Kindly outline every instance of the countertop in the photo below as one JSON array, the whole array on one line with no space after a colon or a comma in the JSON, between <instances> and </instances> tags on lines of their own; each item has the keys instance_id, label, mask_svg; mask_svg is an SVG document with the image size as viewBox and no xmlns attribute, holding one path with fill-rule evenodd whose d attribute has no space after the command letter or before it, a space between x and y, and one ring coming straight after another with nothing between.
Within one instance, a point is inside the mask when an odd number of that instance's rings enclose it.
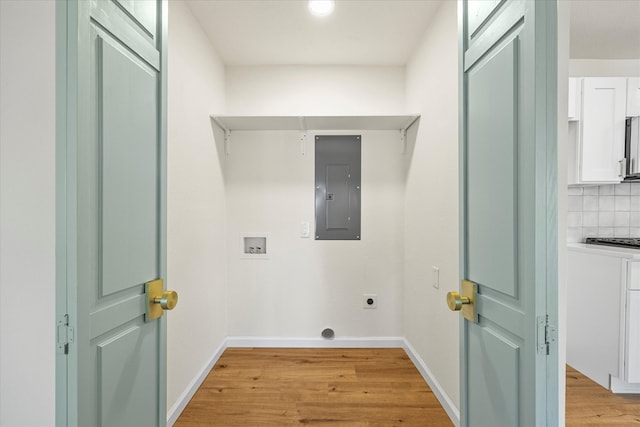
<instances>
[{"instance_id":1,"label":"countertop","mask_svg":"<svg viewBox=\"0 0 640 427\"><path fill-rule=\"evenodd\" d=\"M568 243L567 246L570 251L589 253L607 256L617 257L638 260L640 260L640 249L609 246L578 243Z\"/></svg>"}]
</instances>

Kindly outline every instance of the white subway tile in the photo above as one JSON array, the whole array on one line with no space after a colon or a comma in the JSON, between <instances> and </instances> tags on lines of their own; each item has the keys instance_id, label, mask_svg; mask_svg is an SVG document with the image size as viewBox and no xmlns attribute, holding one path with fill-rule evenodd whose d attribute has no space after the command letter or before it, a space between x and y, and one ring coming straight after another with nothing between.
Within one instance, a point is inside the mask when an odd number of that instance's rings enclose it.
<instances>
[{"instance_id":1,"label":"white subway tile","mask_svg":"<svg viewBox=\"0 0 640 427\"><path fill-rule=\"evenodd\" d=\"M619 183L621 184L614 185L614 194L617 195L629 195L630 193L630 184L628 183Z\"/></svg>"},{"instance_id":2,"label":"white subway tile","mask_svg":"<svg viewBox=\"0 0 640 427\"><path fill-rule=\"evenodd\" d=\"M581 196L568 196L568 211L571 212L581 212L583 209L583 197Z\"/></svg>"},{"instance_id":3,"label":"white subway tile","mask_svg":"<svg viewBox=\"0 0 640 427\"><path fill-rule=\"evenodd\" d=\"M636 238L640 237L640 227L631 227L630 230L630 236L628 237L632 237Z\"/></svg>"},{"instance_id":4,"label":"white subway tile","mask_svg":"<svg viewBox=\"0 0 640 427\"><path fill-rule=\"evenodd\" d=\"M582 234L583 238L590 237L598 237L599 235L599 228L597 227L583 227L582 230Z\"/></svg>"},{"instance_id":5,"label":"white subway tile","mask_svg":"<svg viewBox=\"0 0 640 427\"><path fill-rule=\"evenodd\" d=\"M598 196L583 196L583 210L586 211L597 211L598 209Z\"/></svg>"},{"instance_id":6,"label":"white subway tile","mask_svg":"<svg viewBox=\"0 0 640 427\"><path fill-rule=\"evenodd\" d=\"M630 207L630 196L614 196L614 210L617 211L629 211Z\"/></svg>"},{"instance_id":7,"label":"white subway tile","mask_svg":"<svg viewBox=\"0 0 640 427\"><path fill-rule=\"evenodd\" d=\"M585 227L597 227L598 225L598 212L584 212L583 214L582 221L582 225Z\"/></svg>"},{"instance_id":8,"label":"white subway tile","mask_svg":"<svg viewBox=\"0 0 640 427\"><path fill-rule=\"evenodd\" d=\"M637 181L633 183L630 183L630 194L633 195L640 195L640 182L637 182Z\"/></svg>"},{"instance_id":9,"label":"white subway tile","mask_svg":"<svg viewBox=\"0 0 640 427\"><path fill-rule=\"evenodd\" d=\"M629 227L630 223L630 217L629 212L622 212L618 211L614 213L615 215L614 226L617 227Z\"/></svg>"},{"instance_id":10,"label":"white subway tile","mask_svg":"<svg viewBox=\"0 0 640 427\"><path fill-rule=\"evenodd\" d=\"M601 196L606 195L604 196L610 195L614 195L614 185L602 185L600 186L599 187L599 195Z\"/></svg>"},{"instance_id":11,"label":"white subway tile","mask_svg":"<svg viewBox=\"0 0 640 427\"><path fill-rule=\"evenodd\" d=\"M598 236L595 237L613 237L614 235L614 228L612 227L602 227L598 229Z\"/></svg>"},{"instance_id":12,"label":"white subway tile","mask_svg":"<svg viewBox=\"0 0 640 427\"><path fill-rule=\"evenodd\" d=\"M583 193L583 187L574 187L570 186L569 188L568 186L568 195L571 196L575 196L582 195Z\"/></svg>"},{"instance_id":13,"label":"white subway tile","mask_svg":"<svg viewBox=\"0 0 640 427\"><path fill-rule=\"evenodd\" d=\"M630 226L633 227L640 227L640 212L630 212Z\"/></svg>"},{"instance_id":14,"label":"white subway tile","mask_svg":"<svg viewBox=\"0 0 640 427\"><path fill-rule=\"evenodd\" d=\"M601 227L613 227L615 223L615 214L613 211L609 212L600 211L599 213L598 226Z\"/></svg>"},{"instance_id":15,"label":"white subway tile","mask_svg":"<svg viewBox=\"0 0 640 427\"><path fill-rule=\"evenodd\" d=\"M587 187L583 187L583 194L586 195L595 195L595 196L599 195L599 187L597 186L589 186Z\"/></svg>"},{"instance_id":16,"label":"white subway tile","mask_svg":"<svg viewBox=\"0 0 640 427\"><path fill-rule=\"evenodd\" d=\"M630 228L628 227L615 227L614 230L614 237L629 237L630 233Z\"/></svg>"},{"instance_id":17,"label":"white subway tile","mask_svg":"<svg viewBox=\"0 0 640 427\"><path fill-rule=\"evenodd\" d=\"M567 218L567 223L568 227L581 227L583 224L583 213L581 212L569 212Z\"/></svg>"},{"instance_id":18,"label":"white subway tile","mask_svg":"<svg viewBox=\"0 0 640 427\"><path fill-rule=\"evenodd\" d=\"M630 196L630 211L640 211L640 196Z\"/></svg>"},{"instance_id":19,"label":"white subway tile","mask_svg":"<svg viewBox=\"0 0 640 427\"><path fill-rule=\"evenodd\" d=\"M614 196L601 196L598 198L599 202L598 206L600 211L613 211L614 209ZM587 197L591 197L589 196L584 196Z\"/></svg>"}]
</instances>

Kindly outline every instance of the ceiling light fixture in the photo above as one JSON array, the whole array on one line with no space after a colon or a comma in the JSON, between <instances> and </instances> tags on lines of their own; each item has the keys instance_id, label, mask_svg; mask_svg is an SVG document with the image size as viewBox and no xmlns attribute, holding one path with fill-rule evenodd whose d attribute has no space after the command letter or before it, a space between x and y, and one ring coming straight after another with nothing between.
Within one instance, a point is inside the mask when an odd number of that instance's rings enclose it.
<instances>
[{"instance_id":1,"label":"ceiling light fixture","mask_svg":"<svg viewBox=\"0 0 640 427\"><path fill-rule=\"evenodd\" d=\"M323 17L330 15L333 11L335 6L334 0L309 0L308 5L309 10L314 16Z\"/></svg>"}]
</instances>

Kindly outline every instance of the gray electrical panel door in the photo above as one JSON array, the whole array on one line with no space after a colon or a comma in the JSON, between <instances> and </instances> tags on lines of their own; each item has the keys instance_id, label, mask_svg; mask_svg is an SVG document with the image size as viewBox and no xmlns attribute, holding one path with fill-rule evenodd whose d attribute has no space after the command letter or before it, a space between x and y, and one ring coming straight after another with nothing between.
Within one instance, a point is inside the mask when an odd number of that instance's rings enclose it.
<instances>
[{"instance_id":1,"label":"gray electrical panel door","mask_svg":"<svg viewBox=\"0 0 640 427\"><path fill-rule=\"evenodd\" d=\"M360 240L361 236L360 230L361 220L360 216L361 206L361 135L342 136L330 135L315 136L315 179L316 187L315 200L316 240Z\"/></svg>"}]
</instances>

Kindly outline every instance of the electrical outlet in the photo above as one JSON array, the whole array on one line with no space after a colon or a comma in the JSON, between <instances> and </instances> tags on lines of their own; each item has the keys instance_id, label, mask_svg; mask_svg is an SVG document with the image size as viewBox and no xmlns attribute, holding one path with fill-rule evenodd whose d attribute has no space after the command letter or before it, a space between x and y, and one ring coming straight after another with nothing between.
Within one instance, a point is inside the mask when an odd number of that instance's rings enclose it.
<instances>
[{"instance_id":1,"label":"electrical outlet","mask_svg":"<svg viewBox=\"0 0 640 427\"><path fill-rule=\"evenodd\" d=\"M432 284L435 289L439 289L439 267L433 266L432 269Z\"/></svg>"},{"instance_id":2,"label":"electrical outlet","mask_svg":"<svg viewBox=\"0 0 640 427\"><path fill-rule=\"evenodd\" d=\"M364 294L363 297L363 307L366 309L376 309L377 307L377 295L375 294Z\"/></svg>"}]
</instances>

